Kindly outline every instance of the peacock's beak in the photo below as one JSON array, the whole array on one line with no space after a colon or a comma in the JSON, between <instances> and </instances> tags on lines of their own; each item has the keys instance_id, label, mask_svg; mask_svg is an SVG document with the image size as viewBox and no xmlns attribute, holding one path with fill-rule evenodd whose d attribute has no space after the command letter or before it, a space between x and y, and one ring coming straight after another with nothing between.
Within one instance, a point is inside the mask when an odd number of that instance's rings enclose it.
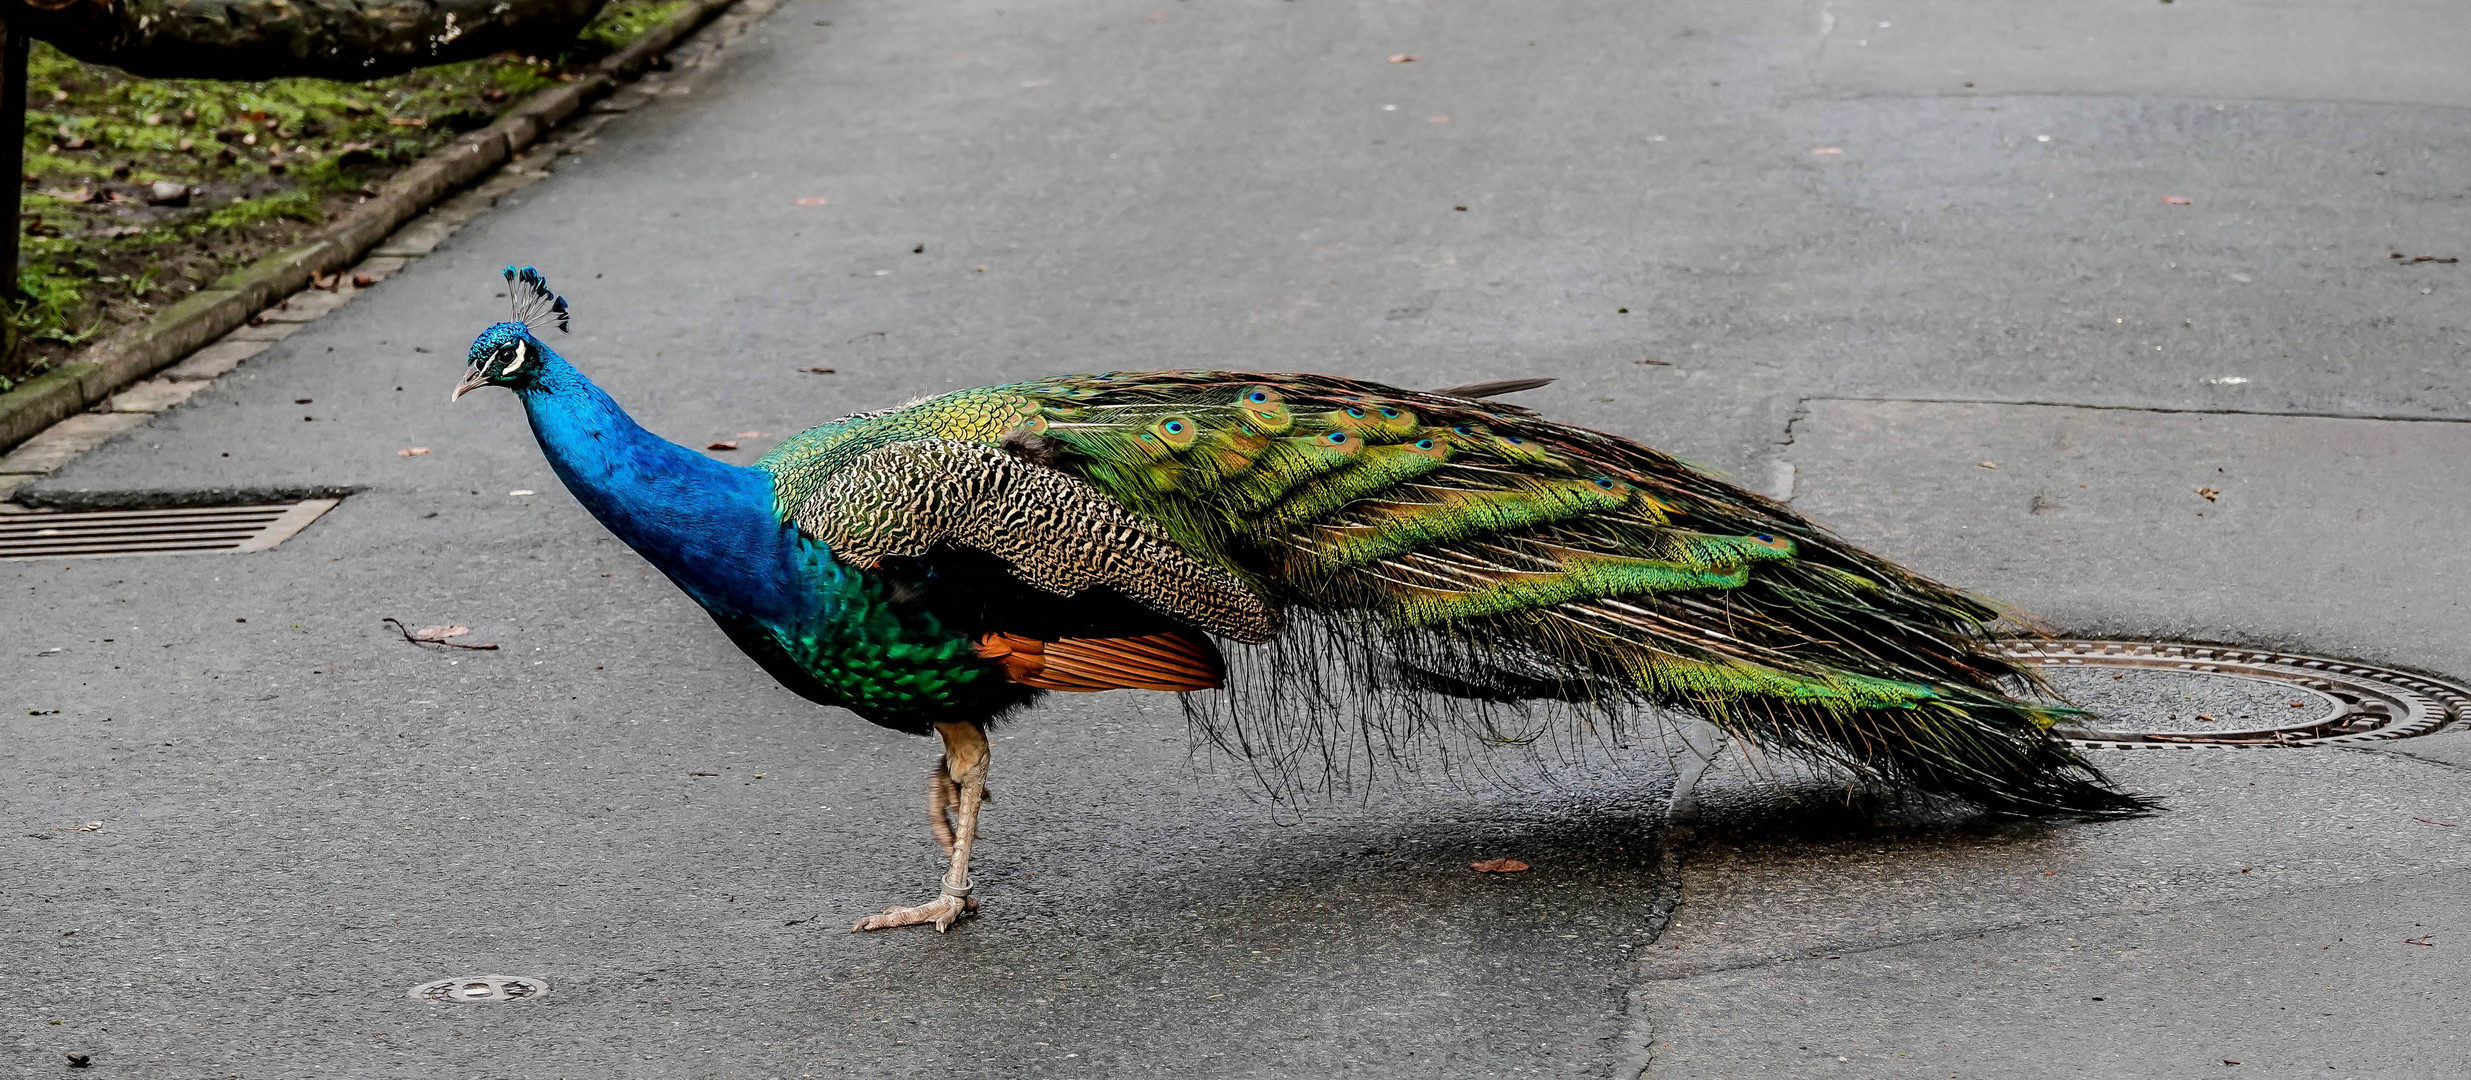
<instances>
[{"instance_id":1,"label":"peacock's beak","mask_svg":"<svg viewBox=\"0 0 2471 1080\"><path fill-rule=\"evenodd\" d=\"M468 372L467 376L454 390L450 396L450 403L457 400L466 393L475 389L488 385L488 380L483 370L476 368Z\"/></svg>"}]
</instances>

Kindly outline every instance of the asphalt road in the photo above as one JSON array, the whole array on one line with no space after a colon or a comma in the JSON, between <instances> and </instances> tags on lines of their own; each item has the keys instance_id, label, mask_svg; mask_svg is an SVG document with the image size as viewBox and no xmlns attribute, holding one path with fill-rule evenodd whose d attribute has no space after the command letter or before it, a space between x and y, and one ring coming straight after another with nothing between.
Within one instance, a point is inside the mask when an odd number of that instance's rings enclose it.
<instances>
[{"instance_id":1,"label":"asphalt road","mask_svg":"<svg viewBox=\"0 0 2471 1080\"><path fill-rule=\"evenodd\" d=\"M2442 3L2105 2L1432 3L791 0L686 91L637 110L429 257L29 494L348 486L365 490L273 553L0 567L0 729L12 768L0 791L0 1062L41 1076L71 1051L151 1076L525 1076L2452 1076L2468 1061L2470 733L2364 750L2114 755L2105 763L2171 811L2105 825L1846 820L1824 788L1731 762L1710 779L1696 829L1665 829L1673 772L1662 745L1591 749L1563 783L1455 784L1437 768L1286 806L1188 742L1172 700L1126 693L1053 704L998 736L978 918L952 933L847 934L849 918L930 892L937 862L918 805L933 749L782 692L560 490L504 394L444 403L508 262L539 264L576 305L567 353L655 430L692 445L745 432L736 461L811 423L945 389L1060 371L1198 366L1327 371L1423 386L1536 373L1561 380L1523 403L1657 444L1781 493L1862 543L2081 631L2246 642L2471 677L2462 558L2463 266L2387 258L2471 248L2462 22ZM415 983L490 971L547 979L542 1001L465 1007L406 1001ZM391 637L379 618L466 623L498 652L439 653ZM1498 855L1535 864L1513 876L1464 869Z\"/></svg>"}]
</instances>

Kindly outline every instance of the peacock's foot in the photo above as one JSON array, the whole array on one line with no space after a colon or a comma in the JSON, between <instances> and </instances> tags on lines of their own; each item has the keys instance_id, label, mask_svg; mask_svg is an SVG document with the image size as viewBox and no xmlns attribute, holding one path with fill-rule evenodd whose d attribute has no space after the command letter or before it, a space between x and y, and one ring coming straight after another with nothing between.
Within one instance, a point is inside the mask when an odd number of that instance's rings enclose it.
<instances>
[{"instance_id":1,"label":"peacock's foot","mask_svg":"<svg viewBox=\"0 0 2471 1080\"><path fill-rule=\"evenodd\" d=\"M924 904L908 907L889 907L881 914L862 919L852 925L852 933L904 926L932 923L939 933L947 931L956 920L978 910L979 902L974 898L956 896L946 893Z\"/></svg>"}]
</instances>

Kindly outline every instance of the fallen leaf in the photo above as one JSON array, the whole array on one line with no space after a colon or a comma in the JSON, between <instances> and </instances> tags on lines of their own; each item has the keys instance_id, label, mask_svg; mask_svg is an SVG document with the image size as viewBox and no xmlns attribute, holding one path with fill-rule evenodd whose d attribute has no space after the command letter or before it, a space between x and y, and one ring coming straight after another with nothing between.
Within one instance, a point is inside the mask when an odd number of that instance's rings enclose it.
<instances>
[{"instance_id":1,"label":"fallen leaf","mask_svg":"<svg viewBox=\"0 0 2471 1080\"><path fill-rule=\"evenodd\" d=\"M2161 201L2166 205L2192 205L2193 200L2185 197L2167 195L2162 197Z\"/></svg>"},{"instance_id":2,"label":"fallen leaf","mask_svg":"<svg viewBox=\"0 0 2471 1080\"><path fill-rule=\"evenodd\" d=\"M819 206L828 204L828 197L806 197L794 200L794 205L801 206Z\"/></svg>"},{"instance_id":3,"label":"fallen leaf","mask_svg":"<svg viewBox=\"0 0 2471 1080\"><path fill-rule=\"evenodd\" d=\"M89 187L82 186L75 189L44 189L41 194L70 203L87 203L93 200L94 194Z\"/></svg>"},{"instance_id":4,"label":"fallen leaf","mask_svg":"<svg viewBox=\"0 0 2471 1080\"><path fill-rule=\"evenodd\" d=\"M738 444L734 441L715 441L707 445L707 450L733 451L738 449Z\"/></svg>"},{"instance_id":5,"label":"fallen leaf","mask_svg":"<svg viewBox=\"0 0 2471 1080\"><path fill-rule=\"evenodd\" d=\"M1819 147L1813 149L1812 153L1817 156L1838 156L1844 153L1843 149L1836 147Z\"/></svg>"},{"instance_id":6,"label":"fallen leaf","mask_svg":"<svg viewBox=\"0 0 2471 1080\"><path fill-rule=\"evenodd\" d=\"M720 774L714 772L690 771L686 775L701 777L715 777Z\"/></svg>"},{"instance_id":7,"label":"fallen leaf","mask_svg":"<svg viewBox=\"0 0 2471 1080\"><path fill-rule=\"evenodd\" d=\"M356 288L367 288L373 286L377 280L368 274L354 274L351 279L352 285Z\"/></svg>"},{"instance_id":8,"label":"fallen leaf","mask_svg":"<svg viewBox=\"0 0 2471 1080\"><path fill-rule=\"evenodd\" d=\"M1647 357L1636 361L1637 364L1648 366L1671 366L1671 362L1653 357Z\"/></svg>"},{"instance_id":9,"label":"fallen leaf","mask_svg":"<svg viewBox=\"0 0 2471 1080\"><path fill-rule=\"evenodd\" d=\"M815 374L831 374L836 373L836 369L829 367L807 367L798 369L797 370L802 373Z\"/></svg>"},{"instance_id":10,"label":"fallen leaf","mask_svg":"<svg viewBox=\"0 0 2471 1080\"><path fill-rule=\"evenodd\" d=\"M409 457L426 455L432 452L429 447L408 447L395 451L398 457Z\"/></svg>"},{"instance_id":11,"label":"fallen leaf","mask_svg":"<svg viewBox=\"0 0 2471 1080\"><path fill-rule=\"evenodd\" d=\"M510 497L519 497L532 496L537 493L531 489L515 489L508 492Z\"/></svg>"},{"instance_id":12,"label":"fallen leaf","mask_svg":"<svg viewBox=\"0 0 2471 1080\"><path fill-rule=\"evenodd\" d=\"M2456 827L2455 823L2444 822L2422 817L2415 817L2414 820L2443 827Z\"/></svg>"},{"instance_id":13,"label":"fallen leaf","mask_svg":"<svg viewBox=\"0 0 2471 1080\"><path fill-rule=\"evenodd\" d=\"M2217 722L2217 718L2207 714L2199 714L2193 716L2197 721L2210 723Z\"/></svg>"},{"instance_id":14,"label":"fallen leaf","mask_svg":"<svg viewBox=\"0 0 2471 1080\"><path fill-rule=\"evenodd\" d=\"M2222 1059L2223 1063L2228 1066L2237 1066L2241 1064L2241 1061L2237 1059Z\"/></svg>"},{"instance_id":15,"label":"fallen leaf","mask_svg":"<svg viewBox=\"0 0 2471 1080\"><path fill-rule=\"evenodd\" d=\"M93 832L98 831L104 826L102 821L89 821L82 824L69 826L53 826L51 831L86 832Z\"/></svg>"},{"instance_id":16,"label":"fallen leaf","mask_svg":"<svg viewBox=\"0 0 2471 1080\"><path fill-rule=\"evenodd\" d=\"M406 641L417 645L428 644L444 645L451 648L478 651L494 651L501 647L496 644L464 644L447 639L468 634L470 628L458 625L426 627L418 631L409 630L401 621L387 616L380 621L392 626Z\"/></svg>"},{"instance_id":17,"label":"fallen leaf","mask_svg":"<svg viewBox=\"0 0 2471 1080\"><path fill-rule=\"evenodd\" d=\"M1398 53L1389 56L1388 61L1393 64L1399 64L1415 62L1419 59L1417 55L1408 53Z\"/></svg>"},{"instance_id":18,"label":"fallen leaf","mask_svg":"<svg viewBox=\"0 0 2471 1080\"><path fill-rule=\"evenodd\" d=\"M2209 502L2216 502L2220 494L2219 489L2208 487L2198 487L2194 492Z\"/></svg>"},{"instance_id":19,"label":"fallen leaf","mask_svg":"<svg viewBox=\"0 0 2471 1080\"><path fill-rule=\"evenodd\" d=\"M1999 466L1995 462L1987 461L1977 462L1978 467L1990 470L1997 470Z\"/></svg>"},{"instance_id":20,"label":"fallen leaf","mask_svg":"<svg viewBox=\"0 0 2471 1080\"><path fill-rule=\"evenodd\" d=\"M1478 872L1493 873L1513 873L1526 871L1531 869L1530 865L1520 860L1507 858L1500 858L1469 863L1470 869Z\"/></svg>"},{"instance_id":21,"label":"fallen leaf","mask_svg":"<svg viewBox=\"0 0 2471 1080\"><path fill-rule=\"evenodd\" d=\"M736 434L735 438L742 439L752 439L764 437L764 433L760 431L743 431Z\"/></svg>"},{"instance_id":22,"label":"fallen leaf","mask_svg":"<svg viewBox=\"0 0 2471 1080\"><path fill-rule=\"evenodd\" d=\"M389 117L386 122L391 126L425 128L427 124L427 119L418 117Z\"/></svg>"}]
</instances>

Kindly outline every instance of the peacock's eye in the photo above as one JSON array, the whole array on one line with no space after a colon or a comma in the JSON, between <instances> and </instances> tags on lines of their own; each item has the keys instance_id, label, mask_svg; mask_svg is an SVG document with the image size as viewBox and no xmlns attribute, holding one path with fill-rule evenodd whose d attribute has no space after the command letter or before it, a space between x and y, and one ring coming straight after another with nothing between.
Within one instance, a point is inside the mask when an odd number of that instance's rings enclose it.
<instances>
[{"instance_id":1,"label":"peacock's eye","mask_svg":"<svg viewBox=\"0 0 2471 1080\"><path fill-rule=\"evenodd\" d=\"M1181 434L1185 429L1186 425L1181 420L1170 420L1164 425L1164 429L1170 434Z\"/></svg>"},{"instance_id":2,"label":"peacock's eye","mask_svg":"<svg viewBox=\"0 0 2471 1080\"><path fill-rule=\"evenodd\" d=\"M1760 542L1767 543L1771 543L1775 540L1774 535L1762 533L1755 536Z\"/></svg>"},{"instance_id":3,"label":"peacock's eye","mask_svg":"<svg viewBox=\"0 0 2471 1080\"><path fill-rule=\"evenodd\" d=\"M1400 414L1396 409L1385 407L1379 411L1386 418L1397 418Z\"/></svg>"},{"instance_id":4,"label":"peacock's eye","mask_svg":"<svg viewBox=\"0 0 2471 1080\"><path fill-rule=\"evenodd\" d=\"M1420 449L1429 450L1433 448L1435 444L1432 439L1427 438L1416 441L1415 446Z\"/></svg>"},{"instance_id":5,"label":"peacock's eye","mask_svg":"<svg viewBox=\"0 0 2471 1080\"><path fill-rule=\"evenodd\" d=\"M1611 489L1615 486L1613 481L1607 478L1598 477L1593 482L1601 488L1607 489Z\"/></svg>"},{"instance_id":6,"label":"peacock's eye","mask_svg":"<svg viewBox=\"0 0 2471 1080\"><path fill-rule=\"evenodd\" d=\"M1346 443L1347 436L1344 432L1331 432L1325 437L1333 445Z\"/></svg>"},{"instance_id":7,"label":"peacock's eye","mask_svg":"<svg viewBox=\"0 0 2471 1080\"><path fill-rule=\"evenodd\" d=\"M1474 433L1472 427L1468 425L1457 425L1452 430L1456 433L1462 435L1471 435Z\"/></svg>"},{"instance_id":8,"label":"peacock's eye","mask_svg":"<svg viewBox=\"0 0 2471 1080\"><path fill-rule=\"evenodd\" d=\"M1507 442L1514 445L1524 445L1524 440L1518 437L1512 436L1506 438Z\"/></svg>"},{"instance_id":9,"label":"peacock's eye","mask_svg":"<svg viewBox=\"0 0 2471 1080\"><path fill-rule=\"evenodd\" d=\"M1268 396L1265 392L1257 390L1248 395L1248 399L1256 403L1263 403L1268 400Z\"/></svg>"},{"instance_id":10,"label":"peacock's eye","mask_svg":"<svg viewBox=\"0 0 2471 1080\"><path fill-rule=\"evenodd\" d=\"M1354 407L1349 407L1345 410L1351 418L1361 418L1366 415L1362 409Z\"/></svg>"}]
</instances>

